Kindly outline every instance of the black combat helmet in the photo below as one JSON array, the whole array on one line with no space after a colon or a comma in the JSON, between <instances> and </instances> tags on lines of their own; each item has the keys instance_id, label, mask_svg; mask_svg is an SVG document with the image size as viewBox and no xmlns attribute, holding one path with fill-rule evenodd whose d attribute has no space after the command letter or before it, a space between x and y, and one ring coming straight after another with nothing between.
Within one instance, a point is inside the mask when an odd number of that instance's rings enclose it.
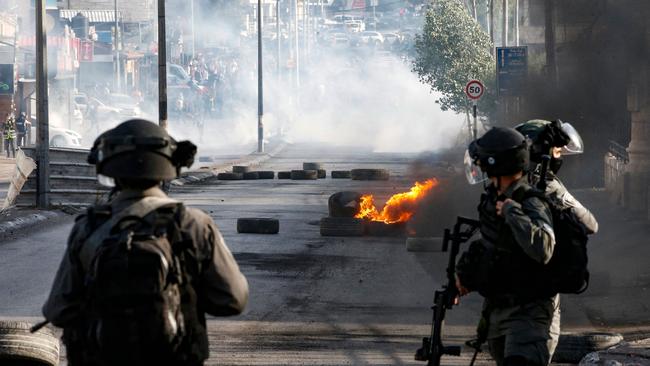
<instances>
[{"instance_id":1,"label":"black combat helmet","mask_svg":"<svg viewBox=\"0 0 650 366\"><path fill-rule=\"evenodd\" d=\"M101 134L95 141L88 158L88 163L96 165L97 174L113 178L137 179L160 181L175 178L179 173L181 167L188 167L192 165L197 146L188 141L177 142L169 136L166 130L151 122L138 119L134 119L122 123L116 127Z\"/></svg>"},{"instance_id":2,"label":"black combat helmet","mask_svg":"<svg viewBox=\"0 0 650 366\"><path fill-rule=\"evenodd\" d=\"M526 172L529 166L529 141L520 133L512 128L498 127L494 127L487 132L480 138L474 141L469 145L468 152L471 159L484 172L490 177L494 177L512 175L521 171Z\"/></svg>"}]
</instances>

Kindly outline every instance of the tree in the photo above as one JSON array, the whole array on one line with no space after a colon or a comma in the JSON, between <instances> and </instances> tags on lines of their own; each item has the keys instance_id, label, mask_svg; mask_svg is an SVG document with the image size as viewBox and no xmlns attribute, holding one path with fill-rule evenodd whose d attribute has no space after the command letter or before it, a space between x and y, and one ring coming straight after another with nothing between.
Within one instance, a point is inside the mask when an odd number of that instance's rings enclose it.
<instances>
[{"instance_id":1,"label":"tree","mask_svg":"<svg viewBox=\"0 0 650 366\"><path fill-rule=\"evenodd\" d=\"M422 34L417 35L415 44L416 56L412 69L418 74L421 81L431 86L432 90L437 91L443 95L435 102L440 104L442 110L452 110L460 113L468 110L470 103L464 93L464 88L467 82L472 79L480 79L486 86L486 91L480 103L479 110L484 114L488 114L494 111L495 95L495 60L492 52L493 46L488 35L470 15L460 0L435 0L427 12Z\"/></svg>"}]
</instances>

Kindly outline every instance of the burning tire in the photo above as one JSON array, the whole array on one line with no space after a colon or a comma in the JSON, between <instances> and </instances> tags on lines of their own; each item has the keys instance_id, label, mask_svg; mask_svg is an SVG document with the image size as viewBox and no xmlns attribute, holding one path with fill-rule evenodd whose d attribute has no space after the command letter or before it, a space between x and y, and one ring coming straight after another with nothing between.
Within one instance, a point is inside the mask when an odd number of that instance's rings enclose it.
<instances>
[{"instance_id":1,"label":"burning tire","mask_svg":"<svg viewBox=\"0 0 650 366\"><path fill-rule=\"evenodd\" d=\"M360 203L362 195L360 193L351 191L344 191L342 192L338 192L330 196L328 200L328 209L330 217L345 217L352 218L359 213Z\"/></svg>"},{"instance_id":2,"label":"burning tire","mask_svg":"<svg viewBox=\"0 0 650 366\"><path fill-rule=\"evenodd\" d=\"M327 174L325 169L320 169L318 170L317 171L317 178L320 179L325 179Z\"/></svg>"},{"instance_id":3,"label":"burning tire","mask_svg":"<svg viewBox=\"0 0 650 366\"><path fill-rule=\"evenodd\" d=\"M363 236L365 232L365 226L363 221L364 220L346 217L323 217L320 222L320 232L321 236Z\"/></svg>"},{"instance_id":4,"label":"burning tire","mask_svg":"<svg viewBox=\"0 0 650 366\"><path fill-rule=\"evenodd\" d=\"M291 179L291 172L289 171L282 171L278 172L278 179Z\"/></svg>"},{"instance_id":5,"label":"burning tire","mask_svg":"<svg viewBox=\"0 0 650 366\"><path fill-rule=\"evenodd\" d=\"M589 353L606 349L619 344L623 341L623 335L616 333L576 333L572 334L560 334L558 345L553 356L553 362L578 364L582 358Z\"/></svg>"},{"instance_id":6,"label":"burning tire","mask_svg":"<svg viewBox=\"0 0 650 366\"><path fill-rule=\"evenodd\" d=\"M225 173L220 173L217 175L217 179L220 180L242 180L243 178L243 173L231 173L227 172Z\"/></svg>"},{"instance_id":7,"label":"burning tire","mask_svg":"<svg viewBox=\"0 0 650 366\"><path fill-rule=\"evenodd\" d=\"M351 180L389 180L390 175L388 171L384 169L355 169L351 170Z\"/></svg>"},{"instance_id":8,"label":"burning tire","mask_svg":"<svg viewBox=\"0 0 650 366\"><path fill-rule=\"evenodd\" d=\"M290 178L293 180L314 180L318 179L318 174L317 170L292 170L290 174Z\"/></svg>"},{"instance_id":9,"label":"burning tire","mask_svg":"<svg viewBox=\"0 0 650 366\"><path fill-rule=\"evenodd\" d=\"M368 236L389 237L401 237L406 236L406 222L392 223L390 224L379 221L372 221L366 220L365 224L366 226L366 232Z\"/></svg>"},{"instance_id":10,"label":"burning tire","mask_svg":"<svg viewBox=\"0 0 650 366\"><path fill-rule=\"evenodd\" d=\"M232 168L232 172L235 173L242 173L240 174L246 173L250 171L250 167L248 166L233 166Z\"/></svg>"},{"instance_id":11,"label":"burning tire","mask_svg":"<svg viewBox=\"0 0 650 366\"><path fill-rule=\"evenodd\" d=\"M273 171L260 171L256 173L258 173L259 179L274 179L275 177L275 172Z\"/></svg>"},{"instance_id":12,"label":"burning tire","mask_svg":"<svg viewBox=\"0 0 650 366\"><path fill-rule=\"evenodd\" d=\"M351 177L351 172L349 171L331 171L331 178L334 179L350 179Z\"/></svg>"},{"instance_id":13,"label":"burning tire","mask_svg":"<svg viewBox=\"0 0 650 366\"><path fill-rule=\"evenodd\" d=\"M258 172L245 172L247 173L243 173L243 179L246 180L255 180L259 179L259 175Z\"/></svg>"},{"instance_id":14,"label":"burning tire","mask_svg":"<svg viewBox=\"0 0 650 366\"><path fill-rule=\"evenodd\" d=\"M406 247L407 251L412 252L442 252L442 243L441 238L437 237L410 237L406 239Z\"/></svg>"},{"instance_id":15,"label":"burning tire","mask_svg":"<svg viewBox=\"0 0 650 366\"><path fill-rule=\"evenodd\" d=\"M267 218L239 218L237 221L237 232L240 233L272 234L277 234L279 231L279 222L277 219Z\"/></svg>"},{"instance_id":16,"label":"burning tire","mask_svg":"<svg viewBox=\"0 0 650 366\"><path fill-rule=\"evenodd\" d=\"M322 169L322 167L320 163L309 162L305 162L304 164L303 162L303 170L317 170L317 171Z\"/></svg>"},{"instance_id":17,"label":"burning tire","mask_svg":"<svg viewBox=\"0 0 650 366\"><path fill-rule=\"evenodd\" d=\"M0 321L0 364L14 364L37 365L44 365L55 366L59 364L59 352L60 348L59 339L50 328L42 328L35 333L30 333L31 324L25 322L11 321Z\"/></svg>"}]
</instances>

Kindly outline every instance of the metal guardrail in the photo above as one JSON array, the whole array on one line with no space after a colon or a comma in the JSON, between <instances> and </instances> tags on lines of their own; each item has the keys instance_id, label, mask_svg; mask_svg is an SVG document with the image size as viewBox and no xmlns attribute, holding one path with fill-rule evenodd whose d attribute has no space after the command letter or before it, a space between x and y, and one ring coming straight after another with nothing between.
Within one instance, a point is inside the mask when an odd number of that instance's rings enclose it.
<instances>
[{"instance_id":1,"label":"metal guardrail","mask_svg":"<svg viewBox=\"0 0 650 366\"><path fill-rule=\"evenodd\" d=\"M629 161L629 154L626 148L622 145L616 142L616 141L611 140L610 139L609 144L608 152L612 155L618 160L622 161L627 164Z\"/></svg>"}]
</instances>

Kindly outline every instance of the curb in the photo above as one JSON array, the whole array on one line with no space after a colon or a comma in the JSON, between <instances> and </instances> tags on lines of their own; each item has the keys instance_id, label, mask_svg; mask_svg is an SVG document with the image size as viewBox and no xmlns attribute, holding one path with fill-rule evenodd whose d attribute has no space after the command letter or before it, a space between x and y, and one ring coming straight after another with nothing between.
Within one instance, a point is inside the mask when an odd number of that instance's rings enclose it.
<instances>
[{"instance_id":1,"label":"curb","mask_svg":"<svg viewBox=\"0 0 650 366\"><path fill-rule=\"evenodd\" d=\"M225 172L230 170L232 166L237 165L252 166L259 165L281 152L289 143L282 141L275 147L269 151L264 153L260 153L254 152L243 157L238 160L233 161L226 164L213 165L209 170L190 171L185 173L180 177L171 181L171 186L182 186L188 184L198 183L207 179L215 177L219 173Z\"/></svg>"},{"instance_id":2,"label":"curb","mask_svg":"<svg viewBox=\"0 0 650 366\"><path fill-rule=\"evenodd\" d=\"M21 231L25 229L55 218L66 215L65 213L58 211L39 211L41 212L30 213L26 215L22 216L15 217L7 221L0 222L0 235L11 234L16 231Z\"/></svg>"}]
</instances>

